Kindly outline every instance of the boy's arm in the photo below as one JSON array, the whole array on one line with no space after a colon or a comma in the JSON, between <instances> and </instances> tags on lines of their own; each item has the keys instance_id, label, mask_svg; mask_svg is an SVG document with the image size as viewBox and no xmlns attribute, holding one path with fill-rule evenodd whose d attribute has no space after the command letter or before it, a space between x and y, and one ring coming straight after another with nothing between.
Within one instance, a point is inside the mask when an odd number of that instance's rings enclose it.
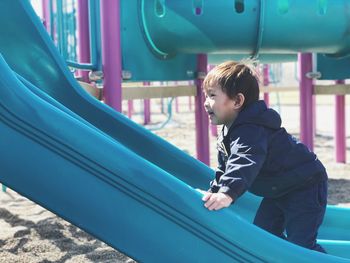
<instances>
[{"instance_id":1,"label":"boy's arm","mask_svg":"<svg viewBox=\"0 0 350 263\"><path fill-rule=\"evenodd\" d=\"M218 193L223 193L231 197L233 201L234 201L246 191L251 185L258 174L265 160L267 152L267 138L264 127L251 126L250 127L238 128L235 133L231 135L231 141L230 146L231 154L227 162L225 172L221 175L219 180L217 181Z\"/></svg>"},{"instance_id":2,"label":"boy's arm","mask_svg":"<svg viewBox=\"0 0 350 263\"><path fill-rule=\"evenodd\" d=\"M219 179L225 172L225 163L219 151L217 155L218 159L218 165L215 171L215 177L210 183L210 187L208 191L209 192L217 192L219 188L218 185Z\"/></svg>"}]
</instances>

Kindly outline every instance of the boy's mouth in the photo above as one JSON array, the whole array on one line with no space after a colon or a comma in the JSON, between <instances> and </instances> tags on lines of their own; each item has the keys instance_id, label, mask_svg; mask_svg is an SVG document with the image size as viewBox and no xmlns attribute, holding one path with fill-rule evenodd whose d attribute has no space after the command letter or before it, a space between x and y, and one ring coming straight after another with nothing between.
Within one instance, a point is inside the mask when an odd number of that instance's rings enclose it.
<instances>
[{"instance_id":1,"label":"boy's mouth","mask_svg":"<svg viewBox=\"0 0 350 263\"><path fill-rule=\"evenodd\" d=\"M207 111L207 113L209 116L213 116L214 114L214 112L212 111Z\"/></svg>"}]
</instances>

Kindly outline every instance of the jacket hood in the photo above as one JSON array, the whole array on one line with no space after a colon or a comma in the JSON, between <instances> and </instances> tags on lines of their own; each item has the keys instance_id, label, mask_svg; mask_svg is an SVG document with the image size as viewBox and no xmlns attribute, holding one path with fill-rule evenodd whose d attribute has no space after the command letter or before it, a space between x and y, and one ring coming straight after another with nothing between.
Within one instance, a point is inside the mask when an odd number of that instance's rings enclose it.
<instances>
[{"instance_id":1,"label":"jacket hood","mask_svg":"<svg viewBox=\"0 0 350 263\"><path fill-rule=\"evenodd\" d=\"M275 110L268 108L263 100L258 101L251 104L241 111L232 126L238 126L242 124L254 124L268 128L273 129L279 129L281 126L281 119L279 115Z\"/></svg>"}]
</instances>

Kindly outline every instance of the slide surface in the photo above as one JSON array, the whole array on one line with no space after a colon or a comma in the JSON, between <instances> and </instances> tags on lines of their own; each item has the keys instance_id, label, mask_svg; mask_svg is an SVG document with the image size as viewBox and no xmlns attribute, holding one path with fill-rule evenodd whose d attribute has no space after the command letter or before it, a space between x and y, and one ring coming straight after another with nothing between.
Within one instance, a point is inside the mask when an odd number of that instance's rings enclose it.
<instances>
[{"instance_id":1,"label":"slide surface","mask_svg":"<svg viewBox=\"0 0 350 263\"><path fill-rule=\"evenodd\" d=\"M331 255L325 255L298 247L271 235L251 224L259 199L247 193L237 204L228 209L217 212L209 212L202 205L201 196L194 188L206 189L213 174L211 169L88 95L79 86L70 73L30 5L27 1L2 0L0 4L0 54L0 148L1 182L135 259L144 262L341 262L350 262L350 210L330 206L320 234L324 246Z\"/></svg>"}]
</instances>

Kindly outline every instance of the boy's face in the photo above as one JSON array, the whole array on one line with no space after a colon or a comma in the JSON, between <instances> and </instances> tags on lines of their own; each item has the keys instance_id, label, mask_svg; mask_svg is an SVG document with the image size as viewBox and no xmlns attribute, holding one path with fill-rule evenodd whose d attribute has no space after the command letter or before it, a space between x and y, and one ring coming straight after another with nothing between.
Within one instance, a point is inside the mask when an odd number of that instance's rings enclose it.
<instances>
[{"instance_id":1,"label":"boy's face","mask_svg":"<svg viewBox=\"0 0 350 263\"><path fill-rule=\"evenodd\" d=\"M204 103L204 106L209 116L212 125L222 125L230 126L234 122L237 117L241 107L237 107L237 103L236 99L232 99L228 97L224 91L217 85L212 86L214 87L209 87L204 91L206 99Z\"/></svg>"}]
</instances>

